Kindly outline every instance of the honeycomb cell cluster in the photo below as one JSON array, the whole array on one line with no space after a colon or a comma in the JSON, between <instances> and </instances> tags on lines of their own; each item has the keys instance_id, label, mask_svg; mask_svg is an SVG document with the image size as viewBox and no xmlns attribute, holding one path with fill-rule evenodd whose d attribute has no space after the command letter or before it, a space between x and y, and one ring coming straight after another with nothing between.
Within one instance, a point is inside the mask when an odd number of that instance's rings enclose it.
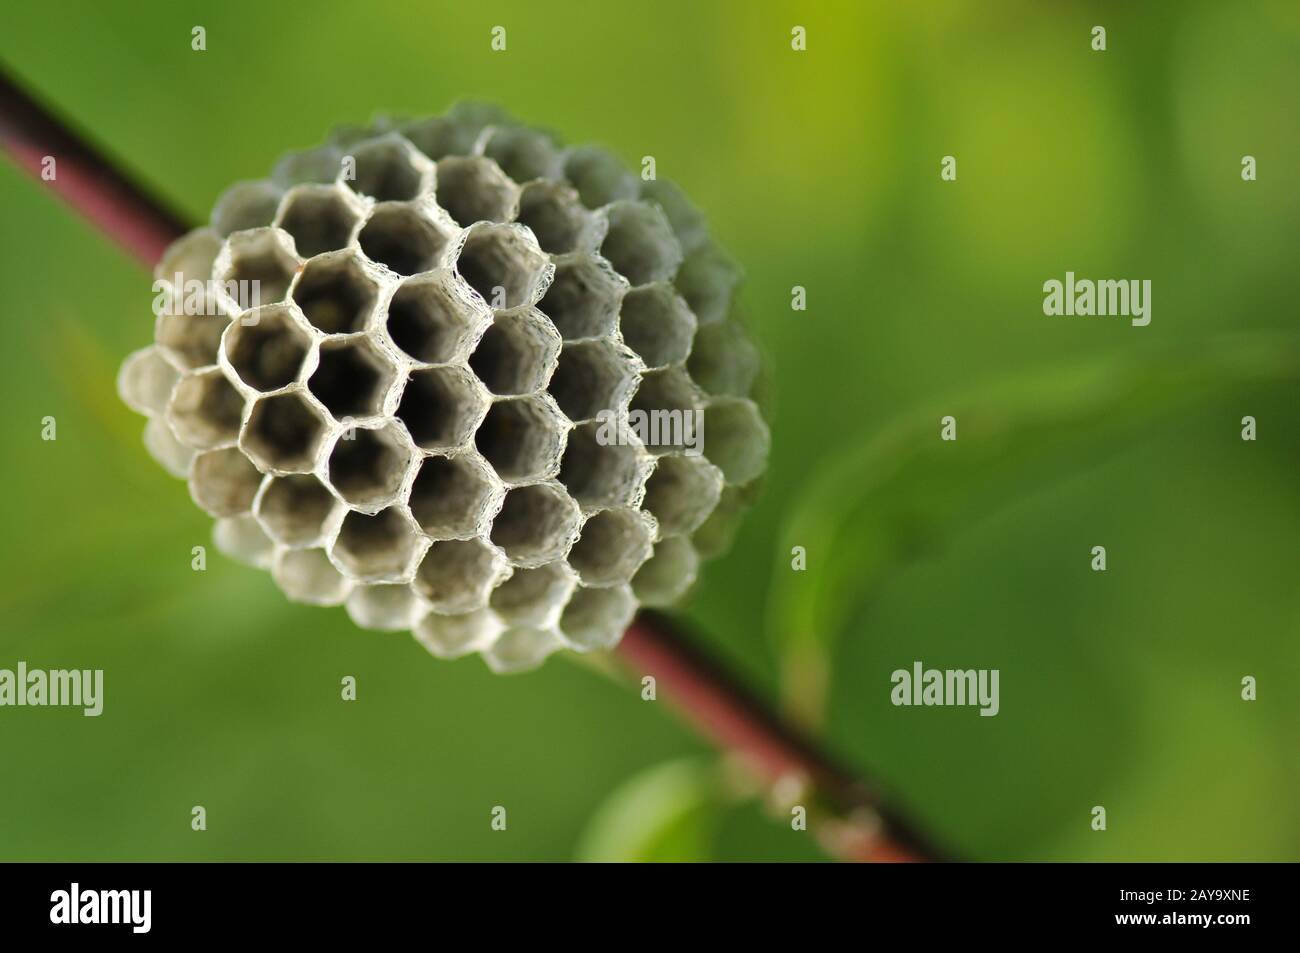
<instances>
[{"instance_id":1,"label":"honeycomb cell cluster","mask_svg":"<svg viewBox=\"0 0 1300 953\"><path fill-rule=\"evenodd\" d=\"M436 657L480 653L496 672L533 668L555 649L595 650L615 646L639 605L662 607L678 602L697 579L700 561L725 548L766 464L769 434L753 396L760 360L731 307L739 271L708 239L701 217L672 185L629 173L611 154L593 147L568 148L486 106L464 105L441 117L341 129L321 148L285 156L268 179L235 184L218 199L209 224L176 241L157 267L154 343L126 358L118 382L125 403L147 416L144 445L216 521L213 538L221 552L268 571L290 600L345 607L356 624L374 630L409 630Z\"/></svg>"}]
</instances>

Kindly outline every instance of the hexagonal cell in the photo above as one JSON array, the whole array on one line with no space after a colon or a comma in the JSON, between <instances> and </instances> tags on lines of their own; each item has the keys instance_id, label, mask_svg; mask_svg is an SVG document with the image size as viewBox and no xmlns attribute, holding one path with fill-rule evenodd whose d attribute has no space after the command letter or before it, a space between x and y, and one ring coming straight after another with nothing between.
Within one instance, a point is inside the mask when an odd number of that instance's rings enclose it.
<instances>
[{"instance_id":1,"label":"hexagonal cell","mask_svg":"<svg viewBox=\"0 0 1300 953\"><path fill-rule=\"evenodd\" d=\"M274 551L274 544L251 515L245 514L239 516L220 518L215 521L213 529L213 541L219 552L240 563L258 568L270 568Z\"/></svg>"},{"instance_id":2,"label":"hexagonal cell","mask_svg":"<svg viewBox=\"0 0 1300 953\"><path fill-rule=\"evenodd\" d=\"M493 323L483 334L469 360L470 366L489 391L496 395L509 396L534 393L545 386L555 369L561 346L560 335L546 316L535 310L498 314Z\"/></svg>"},{"instance_id":3,"label":"hexagonal cell","mask_svg":"<svg viewBox=\"0 0 1300 953\"><path fill-rule=\"evenodd\" d=\"M245 384L258 391L269 392L286 386L297 379L311 343L310 334L299 323L287 305L273 305L256 310L231 324L222 343L227 360L234 371Z\"/></svg>"},{"instance_id":4,"label":"hexagonal cell","mask_svg":"<svg viewBox=\"0 0 1300 953\"><path fill-rule=\"evenodd\" d=\"M373 416L382 412L385 398L396 379L396 369L390 360L367 338L349 338L341 340L326 340L320 346L318 367L308 380L308 387L336 419Z\"/></svg>"},{"instance_id":5,"label":"hexagonal cell","mask_svg":"<svg viewBox=\"0 0 1300 953\"><path fill-rule=\"evenodd\" d=\"M170 244L164 251L154 270L154 278L163 280L178 288L183 287L186 282L193 280L205 282L212 277L215 261L222 247L222 237L212 228L205 227L190 231Z\"/></svg>"},{"instance_id":6,"label":"hexagonal cell","mask_svg":"<svg viewBox=\"0 0 1300 953\"><path fill-rule=\"evenodd\" d=\"M556 182L542 180L529 183L521 190L517 221L529 227L533 232L541 248L549 254L565 254L578 249L591 229L590 214L583 207L576 192L572 188Z\"/></svg>"},{"instance_id":7,"label":"hexagonal cell","mask_svg":"<svg viewBox=\"0 0 1300 953\"><path fill-rule=\"evenodd\" d=\"M501 621L490 611L480 609L469 613L457 614L428 613L416 626L413 631L415 637L433 656L444 659L454 659L485 649L493 643L503 629Z\"/></svg>"},{"instance_id":8,"label":"hexagonal cell","mask_svg":"<svg viewBox=\"0 0 1300 953\"><path fill-rule=\"evenodd\" d=\"M681 247L688 252L698 247L707 237L707 228L703 215L690 202L680 188L670 181L658 178L640 182L640 195L642 200L651 202L659 206L665 214Z\"/></svg>"},{"instance_id":9,"label":"hexagonal cell","mask_svg":"<svg viewBox=\"0 0 1300 953\"><path fill-rule=\"evenodd\" d=\"M273 222L281 196L281 189L269 180L238 182L226 189L217 200L212 211L211 222L214 229L222 236L227 236L234 232L268 226Z\"/></svg>"},{"instance_id":10,"label":"hexagonal cell","mask_svg":"<svg viewBox=\"0 0 1300 953\"><path fill-rule=\"evenodd\" d=\"M410 491L409 505L414 518L424 532L434 538L467 537L481 532L488 518L500 503L502 488L477 454L463 453L453 457L430 456L424 460Z\"/></svg>"},{"instance_id":11,"label":"hexagonal cell","mask_svg":"<svg viewBox=\"0 0 1300 953\"><path fill-rule=\"evenodd\" d=\"M197 504L211 515L218 517L235 516L249 511L262 479L262 475L248 458L238 449L232 447L200 453L194 458L190 468L189 481L191 494Z\"/></svg>"},{"instance_id":12,"label":"hexagonal cell","mask_svg":"<svg viewBox=\"0 0 1300 953\"><path fill-rule=\"evenodd\" d=\"M326 431L326 424L316 409L299 393L285 393L259 399L254 405L239 439L240 447L260 466L270 471L307 473L313 469Z\"/></svg>"},{"instance_id":13,"label":"hexagonal cell","mask_svg":"<svg viewBox=\"0 0 1300 953\"><path fill-rule=\"evenodd\" d=\"M180 442L162 417L151 417L145 425L143 433L143 442L148 453L157 462L171 475L183 479L188 477L196 453L195 449Z\"/></svg>"},{"instance_id":14,"label":"hexagonal cell","mask_svg":"<svg viewBox=\"0 0 1300 953\"><path fill-rule=\"evenodd\" d=\"M648 372L643 378L630 404L629 421L650 452L657 454L675 451L688 451L699 452L702 434L701 395L687 374L678 368L672 367L664 370Z\"/></svg>"},{"instance_id":15,"label":"hexagonal cell","mask_svg":"<svg viewBox=\"0 0 1300 953\"><path fill-rule=\"evenodd\" d=\"M158 316L155 328L155 339L158 345L166 350L178 363L187 368L194 369L210 366L216 363L223 333L231 322L227 315L213 309L213 313L190 314L168 309ZM212 301L202 305L207 309Z\"/></svg>"},{"instance_id":16,"label":"hexagonal cell","mask_svg":"<svg viewBox=\"0 0 1300 953\"><path fill-rule=\"evenodd\" d=\"M399 131L424 154L435 161L450 155L468 155L472 152L476 142L485 127L506 118L503 111L485 104L457 104L446 115L427 118L404 124Z\"/></svg>"},{"instance_id":17,"label":"hexagonal cell","mask_svg":"<svg viewBox=\"0 0 1300 953\"><path fill-rule=\"evenodd\" d=\"M740 270L714 244L706 243L685 257L675 276L674 282L680 294L685 298L701 325L725 318L730 308L733 293L740 279Z\"/></svg>"},{"instance_id":18,"label":"hexagonal cell","mask_svg":"<svg viewBox=\"0 0 1300 953\"><path fill-rule=\"evenodd\" d=\"M504 620L513 625L545 626L553 624L576 584L576 577L564 562L555 562L529 569L520 568L492 592L489 604Z\"/></svg>"},{"instance_id":19,"label":"hexagonal cell","mask_svg":"<svg viewBox=\"0 0 1300 953\"><path fill-rule=\"evenodd\" d=\"M353 428L339 437L331 450L328 463L329 481L342 498L359 508L379 508L393 501L406 475L411 456L411 451L399 429L389 424L375 429Z\"/></svg>"},{"instance_id":20,"label":"hexagonal cell","mask_svg":"<svg viewBox=\"0 0 1300 953\"><path fill-rule=\"evenodd\" d=\"M447 613L466 613L486 606L489 594L498 583L509 575L510 569L499 551L477 539L436 541L431 544L417 571L414 586L436 611Z\"/></svg>"},{"instance_id":21,"label":"hexagonal cell","mask_svg":"<svg viewBox=\"0 0 1300 953\"><path fill-rule=\"evenodd\" d=\"M668 607L678 602L687 592L698 576L700 559L690 541L680 536L662 540L655 544L652 556L638 571L632 581L632 588L638 600L644 605L651 607Z\"/></svg>"},{"instance_id":22,"label":"hexagonal cell","mask_svg":"<svg viewBox=\"0 0 1300 953\"><path fill-rule=\"evenodd\" d=\"M702 456L673 455L659 458L654 471L647 481L643 507L658 520L660 538L693 532L705 521L718 503L724 482L722 472Z\"/></svg>"},{"instance_id":23,"label":"hexagonal cell","mask_svg":"<svg viewBox=\"0 0 1300 953\"><path fill-rule=\"evenodd\" d=\"M363 330L376 302L378 289L351 252L341 252L318 257L307 263L293 291L293 297L310 323L326 334L353 332Z\"/></svg>"},{"instance_id":24,"label":"hexagonal cell","mask_svg":"<svg viewBox=\"0 0 1300 953\"><path fill-rule=\"evenodd\" d=\"M605 588L578 587L562 613L559 626L563 637L570 646L580 651L588 651L612 648L620 641L636 610L637 602L626 584Z\"/></svg>"},{"instance_id":25,"label":"hexagonal cell","mask_svg":"<svg viewBox=\"0 0 1300 953\"><path fill-rule=\"evenodd\" d=\"M620 201L610 205L602 211L608 222L608 229L600 248L601 254L634 286L671 279L681 262L683 255L666 217L658 207L637 201Z\"/></svg>"},{"instance_id":26,"label":"hexagonal cell","mask_svg":"<svg viewBox=\"0 0 1300 953\"><path fill-rule=\"evenodd\" d=\"M583 257L557 264L553 281L538 306L555 324L565 341L607 336L615 327L621 299L628 285L602 260Z\"/></svg>"},{"instance_id":27,"label":"hexagonal cell","mask_svg":"<svg viewBox=\"0 0 1300 953\"><path fill-rule=\"evenodd\" d=\"M354 195L335 185L302 185L290 190L282 199L275 224L293 238L298 254L304 258L345 248L349 243L357 224L364 212L364 208Z\"/></svg>"},{"instance_id":28,"label":"hexagonal cell","mask_svg":"<svg viewBox=\"0 0 1300 953\"><path fill-rule=\"evenodd\" d=\"M436 196L438 202L460 226L465 227L477 222L505 222L513 218L518 200L518 188L492 159L480 156L448 157L438 161Z\"/></svg>"},{"instance_id":29,"label":"hexagonal cell","mask_svg":"<svg viewBox=\"0 0 1300 953\"><path fill-rule=\"evenodd\" d=\"M339 123L331 127L327 135L327 141L341 148L346 149L368 140L375 139L392 131L392 123L387 116L376 116L365 122L347 122Z\"/></svg>"},{"instance_id":30,"label":"hexagonal cell","mask_svg":"<svg viewBox=\"0 0 1300 953\"><path fill-rule=\"evenodd\" d=\"M396 413L405 424L416 445L425 450L455 449L467 445L483 419L488 400L482 386L472 374L460 367L446 366L415 370L410 374Z\"/></svg>"},{"instance_id":31,"label":"hexagonal cell","mask_svg":"<svg viewBox=\"0 0 1300 953\"><path fill-rule=\"evenodd\" d=\"M635 573L650 555L654 533L653 528L640 512L629 509L612 509L599 512L589 517L582 527L580 536L568 556L569 563L575 570L584 586L602 587L629 582Z\"/></svg>"},{"instance_id":32,"label":"hexagonal cell","mask_svg":"<svg viewBox=\"0 0 1300 953\"><path fill-rule=\"evenodd\" d=\"M687 367L692 377L707 393L720 395L749 396L760 368L760 356L756 346L740 325L729 319L702 326L696 336Z\"/></svg>"},{"instance_id":33,"label":"hexagonal cell","mask_svg":"<svg viewBox=\"0 0 1300 953\"><path fill-rule=\"evenodd\" d=\"M492 129L483 145L483 154L493 160L515 182L525 182L535 179L555 177L560 161L559 152L550 136L543 132L519 126L497 126Z\"/></svg>"},{"instance_id":34,"label":"hexagonal cell","mask_svg":"<svg viewBox=\"0 0 1300 953\"><path fill-rule=\"evenodd\" d=\"M492 645L483 651L483 658L490 669L497 674L513 674L537 668L552 653L563 647L563 643L554 631L514 626L503 631Z\"/></svg>"},{"instance_id":35,"label":"hexagonal cell","mask_svg":"<svg viewBox=\"0 0 1300 953\"><path fill-rule=\"evenodd\" d=\"M533 303L545 288L552 271L549 261L536 245L526 230L514 224L500 225L478 224L468 229L455 266L458 274L493 308L510 309Z\"/></svg>"},{"instance_id":36,"label":"hexagonal cell","mask_svg":"<svg viewBox=\"0 0 1300 953\"><path fill-rule=\"evenodd\" d=\"M399 507L390 507L372 515L351 510L345 515L336 538L330 548L331 557L350 577L361 580L394 582L408 579L423 542Z\"/></svg>"},{"instance_id":37,"label":"hexagonal cell","mask_svg":"<svg viewBox=\"0 0 1300 953\"><path fill-rule=\"evenodd\" d=\"M624 298L620 308L619 327L626 344L641 357L648 368L657 368L683 361L691 354L696 331L696 321L685 301L668 284L653 284L631 290Z\"/></svg>"},{"instance_id":38,"label":"hexagonal cell","mask_svg":"<svg viewBox=\"0 0 1300 953\"><path fill-rule=\"evenodd\" d=\"M309 474L272 477L262 486L254 505L254 512L269 536L281 544L291 547L316 546L333 532L334 526L341 516L341 505L316 476Z\"/></svg>"},{"instance_id":39,"label":"hexagonal cell","mask_svg":"<svg viewBox=\"0 0 1300 953\"><path fill-rule=\"evenodd\" d=\"M167 419L178 437L184 442L200 449L208 449L234 442L239 433L244 403L243 396L226 378L219 368L211 369L182 377L173 391L167 407Z\"/></svg>"},{"instance_id":40,"label":"hexagonal cell","mask_svg":"<svg viewBox=\"0 0 1300 953\"><path fill-rule=\"evenodd\" d=\"M563 174L578 192L584 205L590 208L600 207L620 199L630 199L635 197L637 189L636 180L612 154L596 146L584 146L569 151L564 157Z\"/></svg>"},{"instance_id":41,"label":"hexagonal cell","mask_svg":"<svg viewBox=\"0 0 1300 953\"><path fill-rule=\"evenodd\" d=\"M550 484L536 484L508 490L501 509L494 520L491 533L491 540L503 549L514 565L525 567L536 567L563 557L576 536L581 517L578 505L562 489Z\"/></svg>"},{"instance_id":42,"label":"hexagonal cell","mask_svg":"<svg viewBox=\"0 0 1300 953\"><path fill-rule=\"evenodd\" d=\"M335 606L344 602L352 588L350 581L337 570L322 549L281 550L276 556L272 568L272 576L283 592L290 600L301 603L324 606Z\"/></svg>"},{"instance_id":43,"label":"hexagonal cell","mask_svg":"<svg viewBox=\"0 0 1300 953\"><path fill-rule=\"evenodd\" d=\"M692 544L702 559L715 558L730 548L747 508L746 492L749 488L726 486L723 490L717 506L705 521L691 536Z\"/></svg>"},{"instance_id":44,"label":"hexagonal cell","mask_svg":"<svg viewBox=\"0 0 1300 953\"><path fill-rule=\"evenodd\" d=\"M429 271L437 267L447 244L447 237L424 212L414 206L406 204L387 204L376 206L358 237L362 251L372 260L403 276Z\"/></svg>"},{"instance_id":45,"label":"hexagonal cell","mask_svg":"<svg viewBox=\"0 0 1300 953\"><path fill-rule=\"evenodd\" d=\"M652 460L640 445L622 445L609 441L610 429L596 423L588 423L576 427L570 435L562 461L558 478L582 507L591 508L637 505Z\"/></svg>"},{"instance_id":46,"label":"hexagonal cell","mask_svg":"<svg viewBox=\"0 0 1300 953\"><path fill-rule=\"evenodd\" d=\"M766 466L770 444L770 433L756 405L750 400L739 398L716 398L707 405L704 412L704 455L721 470L729 484L745 484L760 475Z\"/></svg>"},{"instance_id":47,"label":"hexagonal cell","mask_svg":"<svg viewBox=\"0 0 1300 953\"><path fill-rule=\"evenodd\" d=\"M152 346L131 353L122 364L117 380L118 393L124 402L136 412L150 416L163 413L180 373L167 361L158 347Z\"/></svg>"},{"instance_id":48,"label":"hexagonal cell","mask_svg":"<svg viewBox=\"0 0 1300 953\"><path fill-rule=\"evenodd\" d=\"M388 305L387 331L394 344L415 360L431 364L448 363L456 360L466 353L479 326L488 320L488 313L444 274L407 279L395 292Z\"/></svg>"},{"instance_id":49,"label":"hexagonal cell","mask_svg":"<svg viewBox=\"0 0 1300 953\"><path fill-rule=\"evenodd\" d=\"M538 397L524 397L498 401L492 405L475 435L477 449L506 483L547 479L557 472L569 424L550 400Z\"/></svg>"},{"instance_id":50,"label":"hexagonal cell","mask_svg":"<svg viewBox=\"0 0 1300 953\"><path fill-rule=\"evenodd\" d=\"M330 143L313 149L288 154L278 161L273 170L272 179L285 187L306 183L322 184L334 182L341 173L341 150Z\"/></svg>"},{"instance_id":51,"label":"hexagonal cell","mask_svg":"<svg viewBox=\"0 0 1300 953\"><path fill-rule=\"evenodd\" d=\"M398 631L410 629L416 624L423 611L422 605L409 584L381 584L359 586L353 590L346 603L347 612L356 625L366 629L381 631Z\"/></svg>"},{"instance_id":52,"label":"hexagonal cell","mask_svg":"<svg viewBox=\"0 0 1300 953\"><path fill-rule=\"evenodd\" d=\"M275 228L260 228L231 234L214 267L214 278L222 284L225 294L240 311L284 300L299 264L287 234Z\"/></svg>"},{"instance_id":53,"label":"hexagonal cell","mask_svg":"<svg viewBox=\"0 0 1300 953\"><path fill-rule=\"evenodd\" d=\"M617 412L624 408L639 383L641 366L635 355L626 348L607 340L573 343L563 348L555 371L548 386L548 391L571 421L580 422L596 419L603 411Z\"/></svg>"},{"instance_id":54,"label":"hexagonal cell","mask_svg":"<svg viewBox=\"0 0 1300 953\"><path fill-rule=\"evenodd\" d=\"M348 183L355 192L372 197L378 202L411 200L422 193L430 180L431 163L400 136L387 136L357 145L352 154L355 161L355 179Z\"/></svg>"}]
</instances>

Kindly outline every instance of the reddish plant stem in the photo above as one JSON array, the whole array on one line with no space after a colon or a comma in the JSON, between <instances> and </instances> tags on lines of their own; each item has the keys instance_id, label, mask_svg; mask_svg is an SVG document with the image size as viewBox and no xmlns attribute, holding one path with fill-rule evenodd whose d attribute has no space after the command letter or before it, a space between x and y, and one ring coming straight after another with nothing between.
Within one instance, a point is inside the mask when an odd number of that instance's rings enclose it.
<instances>
[{"instance_id":1,"label":"reddish plant stem","mask_svg":"<svg viewBox=\"0 0 1300 953\"><path fill-rule=\"evenodd\" d=\"M0 70L0 144L16 164L44 182L113 241L151 268L171 241L188 229L183 220L121 173L113 163L61 122ZM43 178L47 157L54 159L51 178Z\"/></svg>"},{"instance_id":2,"label":"reddish plant stem","mask_svg":"<svg viewBox=\"0 0 1300 953\"><path fill-rule=\"evenodd\" d=\"M770 784L792 781L828 815L811 819L821 826L821 843L840 859L875 862L934 860L940 855L887 807L871 787L777 715L774 710L683 634L677 624L661 613L640 612L617 649L629 671L640 677L653 676L665 699L710 742L741 757L750 770ZM112 162L43 107L0 71L0 144L16 163L46 184L101 232L151 269L171 242L189 230L185 222L119 170ZM48 181L42 177L46 156L55 159L56 174Z\"/></svg>"}]
</instances>

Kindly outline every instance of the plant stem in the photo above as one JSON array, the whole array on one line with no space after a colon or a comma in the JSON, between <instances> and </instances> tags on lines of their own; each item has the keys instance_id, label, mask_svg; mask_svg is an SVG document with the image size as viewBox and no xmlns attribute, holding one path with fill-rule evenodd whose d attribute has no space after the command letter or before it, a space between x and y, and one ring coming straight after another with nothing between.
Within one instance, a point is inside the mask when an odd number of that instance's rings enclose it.
<instances>
[{"instance_id":1,"label":"plant stem","mask_svg":"<svg viewBox=\"0 0 1300 953\"><path fill-rule=\"evenodd\" d=\"M635 618L617 650L628 670L636 677L654 676L658 692L710 742L737 755L759 778L808 807L810 823L824 847L840 859L860 861L906 861L939 859L939 855L893 811L883 806L876 790L783 720L768 703L755 694L681 632L679 625L660 613L644 611ZM187 224L154 196L128 178L105 155L63 123L0 71L0 144L17 164L44 182L107 237L151 269L168 245L189 230ZM46 157L54 158L54 176L45 177Z\"/></svg>"}]
</instances>

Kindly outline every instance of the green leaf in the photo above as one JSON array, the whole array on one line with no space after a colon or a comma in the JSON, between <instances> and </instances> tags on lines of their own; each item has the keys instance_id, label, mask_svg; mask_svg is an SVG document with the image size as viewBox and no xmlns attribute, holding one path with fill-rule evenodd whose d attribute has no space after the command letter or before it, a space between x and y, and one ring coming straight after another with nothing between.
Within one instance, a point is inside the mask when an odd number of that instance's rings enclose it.
<instances>
[{"instance_id":1,"label":"green leaf","mask_svg":"<svg viewBox=\"0 0 1300 953\"><path fill-rule=\"evenodd\" d=\"M713 859L713 841L722 803L717 771L713 764L695 759L686 759L657 765L636 775L614 791L592 816L578 843L575 859L586 862L704 862Z\"/></svg>"},{"instance_id":2,"label":"green leaf","mask_svg":"<svg viewBox=\"0 0 1300 953\"><path fill-rule=\"evenodd\" d=\"M944 401L910 416L880 434L847 441L849 449L821 469L802 493L784 528L782 554L797 545L806 548L809 570L793 573L784 555L776 568L766 619L782 658L782 688L788 710L809 724L820 723L834 641L875 592L888 572L932 548L940 539L1021 494L1041 488L1051 464L1076 453L1086 466L1102 437L1110 438L1106 453L1134 438L1166 412L1216 392L1246 384L1292 379L1300 375L1300 341L1293 335L1253 334L1209 341L1194 347L1142 351L1034 373ZM957 441L940 440L940 418L950 415L957 419Z\"/></svg>"}]
</instances>

